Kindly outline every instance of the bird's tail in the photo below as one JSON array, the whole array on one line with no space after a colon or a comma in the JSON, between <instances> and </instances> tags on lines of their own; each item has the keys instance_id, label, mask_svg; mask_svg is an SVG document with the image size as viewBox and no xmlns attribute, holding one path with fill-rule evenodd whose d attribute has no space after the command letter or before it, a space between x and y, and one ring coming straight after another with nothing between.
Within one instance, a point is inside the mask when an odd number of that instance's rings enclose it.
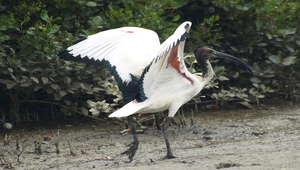
<instances>
[{"instance_id":1,"label":"bird's tail","mask_svg":"<svg viewBox=\"0 0 300 170\"><path fill-rule=\"evenodd\" d=\"M134 114L140 110L144 107L144 104L142 103L131 102L127 104L118 110L109 115L110 118L115 117L126 117L131 115Z\"/></svg>"}]
</instances>

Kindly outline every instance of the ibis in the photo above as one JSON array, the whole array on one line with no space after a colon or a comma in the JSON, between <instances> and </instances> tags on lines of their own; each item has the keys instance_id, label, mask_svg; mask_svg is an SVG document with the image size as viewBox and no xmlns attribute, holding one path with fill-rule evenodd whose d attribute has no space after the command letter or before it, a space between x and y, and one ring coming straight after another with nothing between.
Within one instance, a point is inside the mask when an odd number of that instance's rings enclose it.
<instances>
[{"instance_id":1,"label":"ibis","mask_svg":"<svg viewBox=\"0 0 300 170\"><path fill-rule=\"evenodd\" d=\"M133 115L137 114L163 112L162 111L168 110L168 116L162 130L167 150L167 154L164 159L174 158L168 138L168 128L174 116L180 107L197 95L212 78L214 74L213 69L209 61L210 58L217 58L228 59L241 64L252 74L252 69L242 61L230 55L216 51L207 47L203 47L199 48L194 52L197 62L202 70L202 74L194 74L190 73L185 65L183 52L186 39L189 35L189 31L191 27L192 23L187 21L180 25L170 37L161 44L158 35L154 31L137 27L124 27L105 31L86 37L76 44L59 53L60 57L67 60L72 60L94 64L98 64L106 66L110 71L114 77L123 96L124 106L108 116L111 118L127 117L128 124L131 128L131 132L133 136L133 141L127 150L121 154L127 154L131 163L139 145L139 141L136 132L133 120Z\"/></svg>"}]
</instances>

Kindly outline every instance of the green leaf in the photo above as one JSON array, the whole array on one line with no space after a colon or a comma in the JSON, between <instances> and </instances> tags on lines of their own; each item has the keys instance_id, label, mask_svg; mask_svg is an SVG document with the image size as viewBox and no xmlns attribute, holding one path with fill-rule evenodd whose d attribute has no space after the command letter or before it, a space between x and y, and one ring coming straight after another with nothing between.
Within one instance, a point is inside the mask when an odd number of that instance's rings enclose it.
<instances>
[{"instance_id":1,"label":"green leaf","mask_svg":"<svg viewBox=\"0 0 300 170\"><path fill-rule=\"evenodd\" d=\"M21 71L26 72L28 70L24 67L21 66L19 67Z\"/></svg>"},{"instance_id":2,"label":"green leaf","mask_svg":"<svg viewBox=\"0 0 300 170\"><path fill-rule=\"evenodd\" d=\"M94 91L92 92L99 93L99 91L105 91L105 89L103 88L95 87L91 90Z\"/></svg>"},{"instance_id":3,"label":"green leaf","mask_svg":"<svg viewBox=\"0 0 300 170\"><path fill-rule=\"evenodd\" d=\"M219 79L221 81L228 81L230 79L224 76L220 76L216 79Z\"/></svg>"},{"instance_id":4,"label":"green leaf","mask_svg":"<svg viewBox=\"0 0 300 170\"><path fill-rule=\"evenodd\" d=\"M35 86L34 89L35 93L36 92L44 87L42 87L42 86Z\"/></svg>"},{"instance_id":5,"label":"green leaf","mask_svg":"<svg viewBox=\"0 0 300 170\"><path fill-rule=\"evenodd\" d=\"M295 34L297 30L296 28L290 28L286 30L285 35Z\"/></svg>"},{"instance_id":6,"label":"green leaf","mask_svg":"<svg viewBox=\"0 0 300 170\"><path fill-rule=\"evenodd\" d=\"M78 110L80 110L82 114L83 113L84 115L88 115L88 110L87 109L83 107L79 107Z\"/></svg>"},{"instance_id":7,"label":"green leaf","mask_svg":"<svg viewBox=\"0 0 300 170\"><path fill-rule=\"evenodd\" d=\"M169 0L171 8L173 9L177 9L181 7L186 4L186 2L180 1L172 1L174 0L170 1Z\"/></svg>"},{"instance_id":8,"label":"green leaf","mask_svg":"<svg viewBox=\"0 0 300 170\"><path fill-rule=\"evenodd\" d=\"M248 101L244 101L242 102L237 102L240 104L248 108L249 109L253 109L252 105L247 102Z\"/></svg>"},{"instance_id":9,"label":"green leaf","mask_svg":"<svg viewBox=\"0 0 300 170\"><path fill-rule=\"evenodd\" d=\"M15 75L11 73L10 75L12 79L16 81L16 82L20 81L15 77Z\"/></svg>"},{"instance_id":10,"label":"green leaf","mask_svg":"<svg viewBox=\"0 0 300 170\"><path fill-rule=\"evenodd\" d=\"M272 39L272 35L268 33L266 35L268 39Z\"/></svg>"},{"instance_id":11,"label":"green leaf","mask_svg":"<svg viewBox=\"0 0 300 170\"><path fill-rule=\"evenodd\" d=\"M64 100L64 103L68 106L70 106L72 103L72 101L70 100Z\"/></svg>"},{"instance_id":12,"label":"green leaf","mask_svg":"<svg viewBox=\"0 0 300 170\"><path fill-rule=\"evenodd\" d=\"M49 30L48 35L51 36L59 31L60 27L56 25L52 28L50 29Z\"/></svg>"},{"instance_id":13,"label":"green leaf","mask_svg":"<svg viewBox=\"0 0 300 170\"><path fill-rule=\"evenodd\" d=\"M64 83L69 84L71 83L72 79L70 77L66 76L63 78L65 78L64 81Z\"/></svg>"},{"instance_id":14,"label":"green leaf","mask_svg":"<svg viewBox=\"0 0 300 170\"><path fill-rule=\"evenodd\" d=\"M282 63L283 65L288 66L295 63L295 59L298 57L294 56L290 56L286 58L285 58Z\"/></svg>"},{"instance_id":15,"label":"green leaf","mask_svg":"<svg viewBox=\"0 0 300 170\"><path fill-rule=\"evenodd\" d=\"M42 12L40 16L42 20L47 21L49 20L49 17L47 13L49 12L45 10L42 10Z\"/></svg>"},{"instance_id":16,"label":"green leaf","mask_svg":"<svg viewBox=\"0 0 300 170\"><path fill-rule=\"evenodd\" d=\"M0 79L0 83L5 84L12 84L14 82L8 79Z\"/></svg>"},{"instance_id":17,"label":"green leaf","mask_svg":"<svg viewBox=\"0 0 300 170\"><path fill-rule=\"evenodd\" d=\"M245 4L245 5L248 9L256 7L255 6L255 2L252 1Z\"/></svg>"},{"instance_id":18,"label":"green leaf","mask_svg":"<svg viewBox=\"0 0 300 170\"><path fill-rule=\"evenodd\" d=\"M255 44L260 47L264 47L268 45L267 43L257 43L259 44Z\"/></svg>"},{"instance_id":19,"label":"green leaf","mask_svg":"<svg viewBox=\"0 0 300 170\"><path fill-rule=\"evenodd\" d=\"M16 85L13 83L11 84L6 84L7 89L11 89Z\"/></svg>"},{"instance_id":20,"label":"green leaf","mask_svg":"<svg viewBox=\"0 0 300 170\"><path fill-rule=\"evenodd\" d=\"M89 7L96 7L97 5L97 3L90 1L89 1L85 4Z\"/></svg>"},{"instance_id":21,"label":"green leaf","mask_svg":"<svg viewBox=\"0 0 300 170\"><path fill-rule=\"evenodd\" d=\"M21 87L29 87L32 83L32 81L30 81L20 84Z\"/></svg>"},{"instance_id":22,"label":"green leaf","mask_svg":"<svg viewBox=\"0 0 300 170\"><path fill-rule=\"evenodd\" d=\"M255 97L261 98L264 98L265 96L261 94Z\"/></svg>"},{"instance_id":23,"label":"green leaf","mask_svg":"<svg viewBox=\"0 0 300 170\"><path fill-rule=\"evenodd\" d=\"M275 55L271 55L268 57L273 63L278 64L280 63L280 57Z\"/></svg>"},{"instance_id":24,"label":"green leaf","mask_svg":"<svg viewBox=\"0 0 300 170\"><path fill-rule=\"evenodd\" d=\"M62 90L59 92L59 94L62 98L63 97L67 94L68 94L66 91Z\"/></svg>"},{"instance_id":25,"label":"green leaf","mask_svg":"<svg viewBox=\"0 0 300 170\"><path fill-rule=\"evenodd\" d=\"M54 94L54 99L57 101L61 99L62 98L59 94L55 93Z\"/></svg>"},{"instance_id":26,"label":"green leaf","mask_svg":"<svg viewBox=\"0 0 300 170\"><path fill-rule=\"evenodd\" d=\"M276 5L281 5L279 4L283 3L283 0L274 0L274 1Z\"/></svg>"},{"instance_id":27,"label":"green leaf","mask_svg":"<svg viewBox=\"0 0 300 170\"><path fill-rule=\"evenodd\" d=\"M45 84L49 81L49 78L47 77L42 77L41 79L44 85Z\"/></svg>"},{"instance_id":28,"label":"green leaf","mask_svg":"<svg viewBox=\"0 0 300 170\"><path fill-rule=\"evenodd\" d=\"M100 25L103 20L102 19L100 16L96 16L96 18L95 16L92 22L92 25L95 26L96 26Z\"/></svg>"},{"instance_id":29,"label":"green leaf","mask_svg":"<svg viewBox=\"0 0 300 170\"><path fill-rule=\"evenodd\" d=\"M256 77L252 77L250 80L251 82L256 83L261 83L261 80L260 79Z\"/></svg>"},{"instance_id":30,"label":"green leaf","mask_svg":"<svg viewBox=\"0 0 300 170\"><path fill-rule=\"evenodd\" d=\"M30 17L25 17L23 21L23 23L28 22L30 21Z\"/></svg>"},{"instance_id":31,"label":"green leaf","mask_svg":"<svg viewBox=\"0 0 300 170\"><path fill-rule=\"evenodd\" d=\"M173 19L172 21L178 21L180 19L180 15L176 15Z\"/></svg>"},{"instance_id":32,"label":"green leaf","mask_svg":"<svg viewBox=\"0 0 300 170\"><path fill-rule=\"evenodd\" d=\"M46 87L46 92L49 94L53 94L54 90L52 88L48 87Z\"/></svg>"},{"instance_id":33,"label":"green leaf","mask_svg":"<svg viewBox=\"0 0 300 170\"><path fill-rule=\"evenodd\" d=\"M260 20L256 20L255 22L256 26L256 30L259 31L260 30L262 26L262 22Z\"/></svg>"},{"instance_id":34,"label":"green leaf","mask_svg":"<svg viewBox=\"0 0 300 170\"><path fill-rule=\"evenodd\" d=\"M72 29L74 27L72 23L68 22L64 22L63 25L64 27L68 29Z\"/></svg>"},{"instance_id":35,"label":"green leaf","mask_svg":"<svg viewBox=\"0 0 300 170\"><path fill-rule=\"evenodd\" d=\"M37 83L39 83L39 82L38 78L31 76L30 79Z\"/></svg>"},{"instance_id":36,"label":"green leaf","mask_svg":"<svg viewBox=\"0 0 300 170\"><path fill-rule=\"evenodd\" d=\"M290 52L294 52L295 51L294 48L287 46L286 47Z\"/></svg>"},{"instance_id":37,"label":"green leaf","mask_svg":"<svg viewBox=\"0 0 300 170\"><path fill-rule=\"evenodd\" d=\"M13 73L13 69L11 68L7 68L7 70L11 73Z\"/></svg>"},{"instance_id":38,"label":"green leaf","mask_svg":"<svg viewBox=\"0 0 300 170\"><path fill-rule=\"evenodd\" d=\"M50 85L54 90L58 90L59 86L58 84L52 84Z\"/></svg>"},{"instance_id":39,"label":"green leaf","mask_svg":"<svg viewBox=\"0 0 300 170\"><path fill-rule=\"evenodd\" d=\"M235 8L241 11L245 11L249 9L248 8L239 4L235 5Z\"/></svg>"}]
</instances>

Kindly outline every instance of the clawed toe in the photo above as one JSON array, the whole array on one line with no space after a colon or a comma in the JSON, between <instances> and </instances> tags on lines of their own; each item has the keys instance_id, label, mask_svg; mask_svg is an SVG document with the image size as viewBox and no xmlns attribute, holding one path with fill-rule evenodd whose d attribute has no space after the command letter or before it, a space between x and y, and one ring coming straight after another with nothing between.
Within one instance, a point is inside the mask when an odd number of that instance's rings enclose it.
<instances>
[{"instance_id":1,"label":"clawed toe","mask_svg":"<svg viewBox=\"0 0 300 170\"><path fill-rule=\"evenodd\" d=\"M122 156L124 154L128 155L129 161L130 162L132 162L133 158L134 157L136 152L138 148L139 142L137 141L135 141L130 144L126 146L130 146L129 149L122 153L121 152Z\"/></svg>"}]
</instances>

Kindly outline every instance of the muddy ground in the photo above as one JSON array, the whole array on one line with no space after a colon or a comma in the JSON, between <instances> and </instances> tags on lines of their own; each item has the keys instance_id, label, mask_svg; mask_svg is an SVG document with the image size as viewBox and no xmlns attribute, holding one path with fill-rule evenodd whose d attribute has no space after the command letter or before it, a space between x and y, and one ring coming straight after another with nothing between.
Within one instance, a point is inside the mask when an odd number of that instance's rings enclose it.
<instances>
[{"instance_id":1,"label":"muddy ground","mask_svg":"<svg viewBox=\"0 0 300 170\"><path fill-rule=\"evenodd\" d=\"M270 110L260 109L256 109L252 110L248 109L229 110L201 111L193 116L193 124L190 123L189 113L186 113L186 125L182 127L176 126L169 127L169 137L173 151L178 158L160 161L159 159L165 156L166 152L165 145L161 132L157 131L155 127L151 127L143 134L139 134L140 145L133 162L127 164L128 158L124 155L119 154L127 149L126 145L132 141L132 134L120 135L119 133L124 127L113 123L105 125L101 124L71 126L63 125L59 125L52 127L41 127L20 129L4 130L0 130L0 169L12 168L33 170L40 169L140 169L223 169L233 170L235 169L264 170L296 170L300 169L300 106L292 106L288 103L284 103L280 106L276 105L269 105ZM40 135L42 140L41 148L42 154L36 154L34 141L39 138ZM17 134L19 135L20 147L20 151L16 151L16 142ZM10 143L4 147L4 142L5 134L9 135ZM60 154L56 154L56 148L54 142L59 141ZM52 141L43 141L43 137L48 136L52 136ZM69 140L74 152L72 156L68 142ZM58 129L60 129L59 137L53 135L53 132L57 133ZM20 154L23 148L24 152Z\"/></svg>"}]
</instances>

